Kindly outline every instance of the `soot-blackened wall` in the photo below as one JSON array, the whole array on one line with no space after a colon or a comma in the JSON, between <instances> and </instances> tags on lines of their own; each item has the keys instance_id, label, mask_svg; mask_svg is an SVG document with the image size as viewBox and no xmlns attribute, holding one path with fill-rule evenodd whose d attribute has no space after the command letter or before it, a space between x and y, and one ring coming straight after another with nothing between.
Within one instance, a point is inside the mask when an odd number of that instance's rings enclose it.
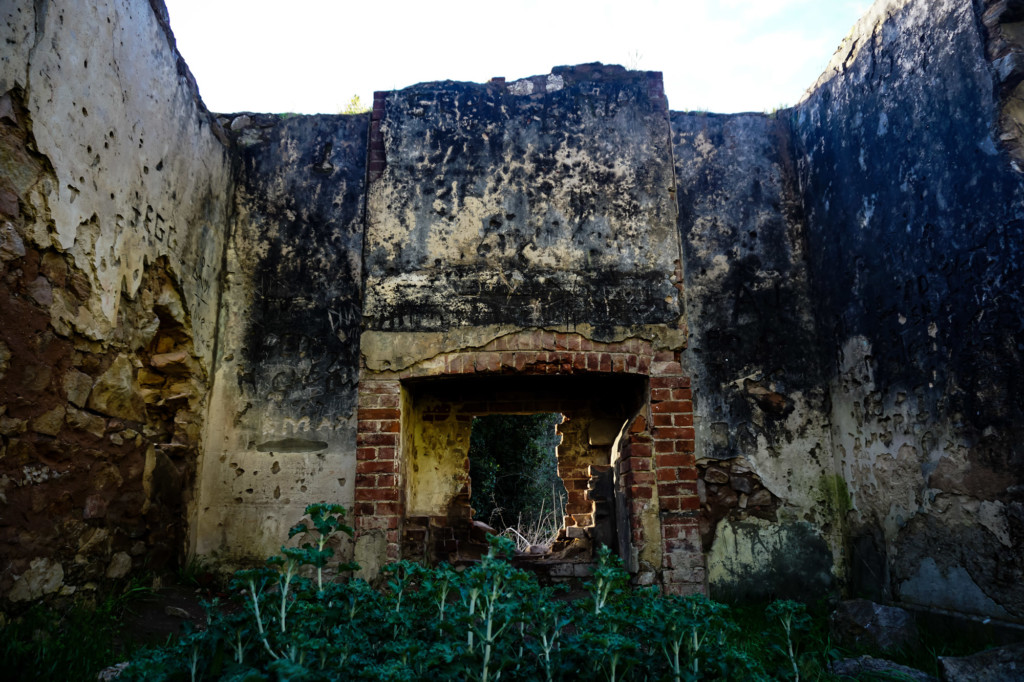
<instances>
[{"instance_id":1,"label":"soot-blackened wall","mask_svg":"<svg viewBox=\"0 0 1024 682\"><path fill-rule=\"evenodd\" d=\"M809 262L814 285L815 311L832 353L831 418L836 456L852 500L850 537L852 590L882 598L1001 617L1024 618L1024 396L1019 378L1024 367L1024 272L1019 263L1024 234L1024 182L1003 140L1001 74L986 57L985 3L944 1L878 3L850 37L814 92L792 112L801 192L807 212Z\"/></svg>"}]
</instances>

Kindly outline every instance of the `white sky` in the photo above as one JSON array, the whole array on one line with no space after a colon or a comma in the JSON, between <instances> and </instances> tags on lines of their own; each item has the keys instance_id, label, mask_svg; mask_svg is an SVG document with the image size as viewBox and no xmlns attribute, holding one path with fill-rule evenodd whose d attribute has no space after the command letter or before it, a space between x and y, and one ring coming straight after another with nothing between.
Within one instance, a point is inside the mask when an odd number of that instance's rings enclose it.
<instances>
[{"instance_id":1,"label":"white sky","mask_svg":"<svg viewBox=\"0 0 1024 682\"><path fill-rule=\"evenodd\" d=\"M553 66L598 61L664 72L665 88L672 110L763 111L795 103L825 68L836 47L870 5L870 0L523 0L358 0L165 0L179 49L193 72L206 105L214 112L337 113L356 93L368 107L374 90L389 90L436 79L484 82L497 75L510 80L549 72Z\"/></svg>"}]
</instances>

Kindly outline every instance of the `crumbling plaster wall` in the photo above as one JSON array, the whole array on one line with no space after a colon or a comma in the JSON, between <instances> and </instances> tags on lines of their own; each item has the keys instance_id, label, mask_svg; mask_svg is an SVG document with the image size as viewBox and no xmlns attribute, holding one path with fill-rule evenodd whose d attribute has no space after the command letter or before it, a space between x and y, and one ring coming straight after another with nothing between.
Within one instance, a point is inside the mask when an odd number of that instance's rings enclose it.
<instances>
[{"instance_id":1,"label":"crumbling plaster wall","mask_svg":"<svg viewBox=\"0 0 1024 682\"><path fill-rule=\"evenodd\" d=\"M1024 187L1011 136L1003 138L1005 81L1021 77L987 59L983 11L997 3L905 0L877 3L847 38L816 88L790 113L796 141L800 188L807 209L808 253L818 317L833 353L830 389L832 433L838 463L849 488L852 589L870 596L1000 618L1024 619L1024 431L1024 398L1020 386L1024 332L1020 251L1024 235Z\"/></svg>"},{"instance_id":2,"label":"crumbling plaster wall","mask_svg":"<svg viewBox=\"0 0 1024 682\"><path fill-rule=\"evenodd\" d=\"M683 246L685 295L690 336L683 369L692 377L700 484L702 536L709 563L709 579L713 594L795 595L828 589L843 567L842 509L831 451L825 366L813 313L806 261L802 199L797 191L787 121L775 115L752 114L724 115L672 112L672 124L679 207L678 224Z\"/></svg>"},{"instance_id":3,"label":"crumbling plaster wall","mask_svg":"<svg viewBox=\"0 0 1024 682\"><path fill-rule=\"evenodd\" d=\"M388 94L382 102L381 148L386 166L369 188L366 245L366 327L373 331L428 332L494 325L516 328L557 326L606 337L643 324L680 328L683 311L676 285L679 247L676 233L669 123L659 74L629 72L614 66L557 67L551 74L509 83L426 83Z\"/></svg>"},{"instance_id":4,"label":"crumbling plaster wall","mask_svg":"<svg viewBox=\"0 0 1024 682\"><path fill-rule=\"evenodd\" d=\"M16 601L58 591L69 593L145 565L156 569L181 554L201 440L206 389L216 338L218 282L231 189L230 161L216 124L201 103L191 77L175 49L163 6L136 0L112 0L84 3L10 0L0 10L3 53L0 68L0 439L0 592Z\"/></svg>"},{"instance_id":5,"label":"crumbling plaster wall","mask_svg":"<svg viewBox=\"0 0 1024 682\"><path fill-rule=\"evenodd\" d=\"M226 276L220 322L222 333L210 412L211 435L200 487L200 518L194 534L194 550L226 565L259 559L275 552L308 503L319 501L353 506L355 467L355 419L362 295L361 281L368 115L287 116L245 114L222 118L235 144L238 167L235 212L226 259Z\"/></svg>"}]
</instances>

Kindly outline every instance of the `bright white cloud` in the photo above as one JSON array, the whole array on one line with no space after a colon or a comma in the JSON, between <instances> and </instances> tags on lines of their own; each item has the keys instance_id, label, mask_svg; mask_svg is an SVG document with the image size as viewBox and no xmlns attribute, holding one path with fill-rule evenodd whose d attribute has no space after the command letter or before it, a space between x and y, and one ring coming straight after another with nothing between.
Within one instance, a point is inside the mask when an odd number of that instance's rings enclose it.
<instances>
[{"instance_id":1,"label":"bright white cloud","mask_svg":"<svg viewBox=\"0 0 1024 682\"><path fill-rule=\"evenodd\" d=\"M601 0L525 0L496 3L463 0L374 3L331 0L166 0L179 48L192 69L208 106L214 111L337 112L354 93L368 101L373 91L404 87L418 82L441 79L484 81L494 76L513 78L548 72L552 66L593 61L628 64L639 56L638 68L663 71L670 103L674 109L706 109L723 112L768 109L796 101L821 72L835 48L868 3L864 0L635 0L630 3Z\"/></svg>"}]
</instances>

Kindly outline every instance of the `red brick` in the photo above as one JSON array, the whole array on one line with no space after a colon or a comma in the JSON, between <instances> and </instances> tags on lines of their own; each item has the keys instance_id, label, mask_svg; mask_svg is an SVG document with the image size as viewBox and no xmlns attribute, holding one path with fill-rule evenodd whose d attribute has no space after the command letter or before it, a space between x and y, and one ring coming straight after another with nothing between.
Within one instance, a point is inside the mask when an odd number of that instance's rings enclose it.
<instances>
[{"instance_id":1,"label":"red brick","mask_svg":"<svg viewBox=\"0 0 1024 682\"><path fill-rule=\"evenodd\" d=\"M687 414L674 414L672 417L672 421L673 425L678 426L693 426L693 416L692 412Z\"/></svg>"},{"instance_id":2,"label":"red brick","mask_svg":"<svg viewBox=\"0 0 1024 682\"><path fill-rule=\"evenodd\" d=\"M581 337L581 343L580 350L585 352L589 352L594 350L595 346L593 341L589 338L585 337Z\"/></svg>"},{"instance_id":3,"label":"red brick","mask_svg":"<svg viewBox=\"0 0 1024 682\"><path fill-rule=\"evenodd\" d=\"M483 371L490 372L497 372L500 368L500 353L487 352L485 353L478 353L476 360L476 368L477 372Z\"/></svg>"},{"instance_id":4,"label":"red brick","mask_svg":"<svg viewBox=\"0 0 1024 682\"><path fill-rule=\"evenodd\" d=\"M669 467L693 466L695 463L693 456L679 453L673 453L671 454L660 454L656 456L656 464L658 468Z\"/></svg>"},{"instance_id":5,"label":"red brick","mask_svg":"<svg viewBox=\"0 0 1024 682\"><path fill-rule=\"evenodd\" d=\"M639 433L647 430L647 423L645 415L638 415L633 421L630 427L630 433Z\"/></svg>"},{"instance_id":6,"label":"red brick","mask_svg":"<svg viewBox=\"0 0 1024 682\"><path fill-rule=\"evenodd\" d=\"M692 412L692 401L665 401L652 404L652 412L657 413L687 413Z\"/></svg>"},{"instance_id":7,"label":"red brick","mask_svg":"<svg viewBox=\"0 0 1024 682\"><path fill-rule=\"evenodd\" d=\"M374 504L370 502L365 502L361 503L358 503L354 506L353 513L355 517L366 516L373 516L375 513Z\"/></svg>"},{"instance_id":8,"label":"red brick","mask_svg":"<svg viewBox=\"0 0 1024 682\"><path fill-rule=\"evenodd\" d=\"M680 497L671 497L665 496L659 493L659 498L658 502L661 509L667 511L679 511L681 508Z\"/></svg>"},{"instance_id":9,"label":"red brick","mask_svg":"<svg viewBox=\"0 0 1024 682\"><path fill-rule=\"evenodd\" d=\"M556 350L567 350L568 348L567 334L560 332L556 332L554 335L554 345Z\"/></svg>"},{"instance_id":10,"label":"red brick","mask_svg":"<svg viewBox=\"0 0 1024 682\"><path fill-rule=\"evenodd\" d=\"M673 425L673 417L680 415L664 414L653 414L653 423L656 429L659 427L669 427Z\"/></svg>"},{"instance_id":11,"label":"red brick","mask_svg":"<svg viewBox=\"0 0 1024 682\"><path fill-rule=\"evenodd\" d=\"M665 376L670 375L678 375L682 373L681 363L675 362L658 362L656 361L652 363L652 374Z\"/></svg>"},{"instance_id":12,"label":"red brick","mask_svg":"<svg viewBox=\"0 0 1024 682\"><path fill-rule=\"evenodd\" d=\"M695 440L678 440L677 443L677 452L691 453L695 452Z\"/></svg>"},{"instance_id":13,"label":"red brick","mask_svg":"<svg viewBox=\"0 0 1024 682\"><path fill-rule=\"evenodd\" d=\"M652 462L650 456L646 457L631 457L627 458L631 463L631 469L635 471L652 471Z\"/></svg>"},{"instance_id":14,"label":"red brick","mask_svg":"<svg viewBox=\"0 0 1024 682\"><path fill-rule=\"evenodd\" d=\"M396 502L377 502L375 505L375 514L378 516L397 516L402 514L401 504Z\"/></svg>"},{"instance_id":15,"label":"red brick","mask_svg":"<svg viewBox=\"0 0 1024 682\"><path fill-rule=\"evenodd\" d=\"M644 486L639 485L630 487L630 494L633 499L653 499L653 492L650 486Z\"/></svg>"},{"instance_id":16,"label":"red brick","mask_svg":"<svg viewBox=\"0 0 1024 682\"><path fill-rule=\"evenodd\" d=\"M386 556L388 561L398 561L400 558L400 546L396 543L394 544L388 544L386 548Z\"/></svg>"},{"instance_id":17,"label":"red brick","mask_svg":"<svg viewBox=\"0 0 1024 682\"><path fill-rule=\"evenodd\" d=\"M635 354L631 354L626 357L626 370L629 372L636 372L638 365L638 359Z\"/></svg>"},{"instance_id":18,"label":"red brick","mask_svg":"<svg viewBox=\"0 0 1024 682\"><path fill-rule=\"evenodd\" d=\"M567 346L568 350L573 351L578 351L582 350L582 340L579 334L569 334L567 340Z\"/></svg>"},{"instance_id":19,"label":"red brick","mask_svg":"<svg viewBox=\"0 0 1024 682\"><path fill-rule=\"evenodd\" d=\"M398 433L400 430L400 422L397 420L379 421L378 428L379 431L385 433Z\"/></svg>"},{"instance_id":20,"label":"red brick","mask_svg":"<svg viewBox=\"0 0 1024 682\"><path fill-rule=\"evenodd\" d=\"M376 460L374 461L363 461L357 462L356 470L357 474L384 473L397 473L397 464L395 460L388 460L380 461Z\"/></svg>"},{"instance_id":21,"label":"red brick","mask_svg":"<svg viewBox=\"0 0 1024 682\"><path fill-rule=\"evenodd\" d=\"M617 373L621 373L625 372L626 368L626 356L620 353L612 354L612 371Z\"/></svg>"},{"instance_id":22,"label":"red brick","mask_svg":"<svg viewBox=\"0 0 1024 682\"><path fill-rule=\"evenodd\" d=\"M373 460L377 458L377 448L371 447L357 447L357 461L366 460Z\"/></svg>"},{"instance_id":23,"label":"red brick","mask_svg":"<svg viewBox=\"0 0 1024 682\"><path fill-rule=\"evenodd\" d=\"M359 390L361 393L382 394L400 394L400 382L394 381L364 381L359 383Z\"/></svg>"},{"instance_id":24,"label":"red brick","mask_svg":"<svg viewBox=\"0 0 1024 682\"><path fill-rule=\"evenodd\" d=\"M678 388L672 390L672 397L677 400L692 400L692 390L689 388Z\"/></svg>"},{"instance_id":25,"label":"red brick","mask_svg":"<svg viewBox=\"0 0 1024 682\"><path fill-rule=\"evenodd\" d=\"M391 460L395 459L396 448L392 447L376 447L377 452L376 459L381 460Z\"/></svg>"},{"instance_id":26,"label":"red brick","mask_svg":"<svg viewBox=\"0 0 1024 682\"><path fill-rule=\"evenodd\" d=\"M572 366L574 370L578 370L582 371L587 369L587 358L585 354L579 352L573 354L572 362Z\"/></svg>"},{"instance_id":27,"label":"red brick","mask_svg":"<svg viewBox=\"0 0 1024 682\"><path fill-rule=\"evenodd\" d=\"M637 372L644 375L649 375L650 371L650 358L646 355L642 355L638 357L638 361Z\"/></svg>"},{"instance_id":28,"label":"red brick","mask_svg":"<svg viewBox=\"0 0 1024 682\"><path fill-rule=\"evenodd\" d=\"M678 469L677 478L681 481L696 481L698 478L698 472L696 467L682 467Z\"/></svg>"},{"instance_id":29,"label":"red brick","mask_svg":"<svg viewBox=\"0 0 1024 682\"><path fill-rule=\"evenodd\" d=\"M381 474L377 476L376 486L382 488L389 488L397 486L397 476L394 474Z\"/></svg>"},{"instance_id":30,"label":"red brick","mask_svg":"<svg viewBox=\"0 0 1024 682\"><path fill-rule=\"evenodd\" d=\"M511 352L501 352L499 355L499 364L502 371L515 369L515 354Z\"/></svg>"},{"instance_id":31,"label":"red brick","mask_svg":"<svg viewBox=\"0 0 1024 682\"><path fill-rule=\"evenodd\" d=\"M676 474L677 470L673 467L666 467L657 469L657 480L660 482L675 482L677 478Z\"/></svg>"},{"instance_id":32,"label":"red brick","mask_svg":"<svg viewBox=\"0 0 1024 682\"><path fill-rule=\"evenodd\" d=\"M654 353L653 360L657 362L672 362L676 360L676 357L674 351L661 350Z\"/></svg>"},{"instance_id":33,"label":"red brick","mask_svg":"<svg viewBox=\"0 0 1024 682\"><path fill-rule=\"evenodd\" d=\"M577 490L573 489L573 490L568 491L567 504L572 505L589 505L585 490Z\"/></svg>"},{"instance_id":34,"label":"red brick","mask_svg":"<svg viewBox=\"0 0 1024 682\"><path fill-rule=\"evenodd\" d=\"M696 510L700 508L699 498L695 496L687 496L682 498L682 510Z\"/></svg>"},{"instance_id":35,"label":"red brick","mask_svg":"<svg viewBox=\"0 0 1024 682\"><path fill-rule=\"evenodd\" d=\"M671 428L655 428L653 434L656 439L670 439L677 440L694 439L694 429L691 427L675 427Z\"/></svg>"},{"instance_id":36,"label":"red brick","mask_svg":"<svg viewBox=\"0 0 1024 682\"><path fill-rule=\"evenodd\" d=\"M357 446L381 445L388 446L395 446L397 443L397 435L392 433L383 434L381 433L369 433L361 432L357 434Z\"/></svg>"},{"instance_id":37,"label":"red brick","mask_svg":"<svg viewBox=\"0 0 1024 682\"><path fill-rule=\"evenodd\" d=\"M658 484L658 488L659 496L680 496L689 494L688 489L682 489L685 484L674 482L663 482ZM686 470L677 470L681 473Z\"/></svg>"},{"instance_id":38,"label":"red brick","mask_svg":"<svg viewBox=\"0 0 1024 682\"><path fill-rule=\"evenodd\" d=\"M684 377L678 377L658 376L656 377L651 377L650 384L652 388L679 388L689 385L689 380Z\"/></svg>"},{"instance_id":39,"label":"red brick","mask_svg":"<svg viewBox=\"0 0 1024 682\"><path fill-rule=\"evenodd\" d=\"M357 487L355 491L355 498L357 502L385 501L398 502L398 489L368 488L359 488Z\"/></svg>"},{"instance_id":40,"label":"red brick","mask_svg":"<svg viewBox=\"0 0 1024 682\"><path fill-rule=\"evenodd\" d=\"M671 440L659 440L654 442L654 451L656 454L661 453L672 453L676 452L676 442Z\"/></svg>"},{"instance_id":41,"label":"red brick","mask_svg":"<svg viewBox=\"0 0 1024 682\"><path fill-rule=\"evenodd\" d=\"M602 353L600 356L600 362L599 371L604 372L610 372L612 369L612 358L611 354L607 353Z\"/></svg>"},{"instance_id":42,"label":"red brick","mask_svg":"<svg viewBox=\"0 0 1024 682\"><path fill-rule=\"evenodd\" d=\"M365 488L373 488L377 487L377 478L376 474L356 474L355 481L355 486L358 488L362 487Z\"/></svg>"},{"instance_id":43,"label":"red brick","mask_svg":"<svg viewBox=\"0 0 1024 682\"><path fill-rule=\"evenodd\" d=\"M655 485L656 481L654 473L650 471L642 471L632 470L626 477L626 484L630 486L637 485L641 485L650 486Z\"/></svg>"},{"instance_id":44,"label":"red brick","mask_svg":"<svg viewBox=\"0 0 1024 682\"><path fill-rule=\"evenodd\" d=\"M695 480L691 481L679 483L680 487L681 494L694 496L698 496L698 486Z\"/></svg>"},{"instance_id":45,"label":"red brick","mask_svg":"<svg viewBox=\"0 0 1024 682\"><path fill-rule=\"evenodd\" d=\"M650 444L632 443L629 447L629 454L631 458L645 458L651 456L652 449Z\"/></svg>"},{"instance_id":46,"label":"red brick","mask_svg":"<svg viewBox=\"0 0 1024 682\"><path fill-rule=\"evenodd\" d=\"M395 408L362 408L357 411L357 419L362 420L378 420L382 419L389 420L400 418L400 411Z\"/></svg>"}]
</instances>

